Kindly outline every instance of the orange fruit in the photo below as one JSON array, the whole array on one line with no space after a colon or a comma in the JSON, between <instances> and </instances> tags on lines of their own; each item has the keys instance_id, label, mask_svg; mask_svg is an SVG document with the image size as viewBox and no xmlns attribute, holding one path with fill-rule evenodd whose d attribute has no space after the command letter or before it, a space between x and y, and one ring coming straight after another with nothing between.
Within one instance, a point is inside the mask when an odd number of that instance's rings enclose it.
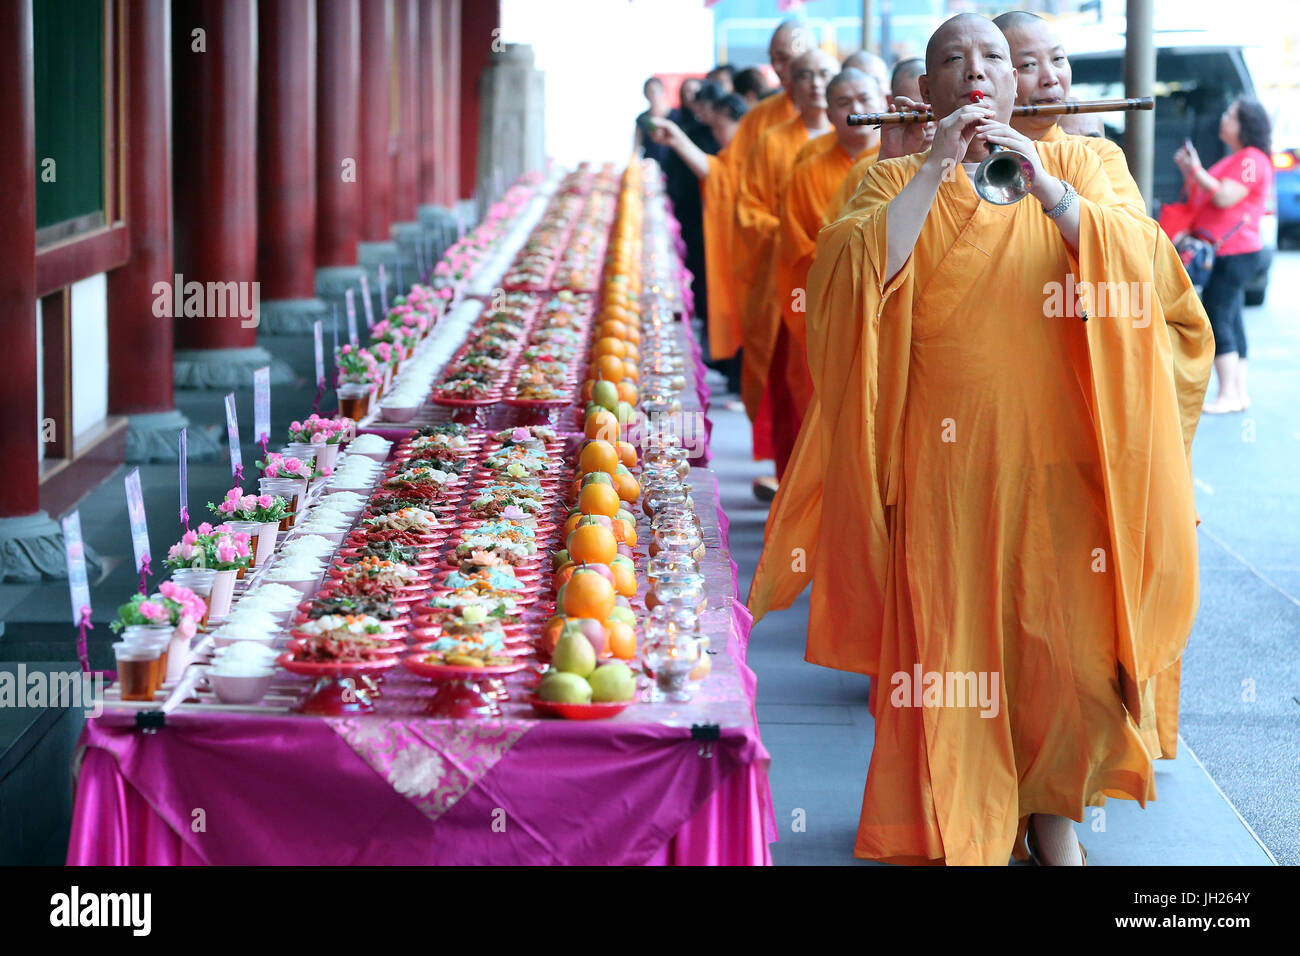
<instances>
[{"instance_id":1,"label":"orange fruit","mask_svg":"<svg viewBox=\"0 0 1300 956\"><path fill-rule=\"evenodd\" d=\"M579 565L573 562L569 562L556 572L553 579L553 584L555 591L559 591L564 585L568 583Z\"/></svg>"},{"instance_id":2,"label":"orange fruit","mask_svg":"<svg viewBox=\"0 0 1300 956\"><path fill-rule=\"evenodd\" d=\"M622 358L611 355L603 355L596 359L596 366L599 373L597 377L606 379L613 382L618 382L625 378L627 363Z\"/></svg>"},{"instance_id":3,"label":"orange fruit","mask_svg":"<svg viewBox=\"0 0 1300 956\"><path fill-rule=\"evenodd\" d=\"M610 376L611 380L629 379L635 383L639 381L639 371L637 363L627 360L622 360L623 371L621 376ZM606 361L603 357L600 361Z\"/></svg>"},{"instance_id":4,"label":"orange fruit","mask_svg":"<svg viewBox=\"0 0 1300 956\"><path fill-rule=\"evenodd\" d=\"M611 336L607 336L597 341L593 351L596 356L611 355L621 358L626 357L627 352L627 348L621 339Z\"/></svg>"},{"instance_id":5,"label":"orange fruit","mask_svg":"<svg viewBox=\"0 0 1300 956\"><path fill-rule=\"evenodd\" d=\"M638 541L635 525L624 520L615 520L615 527L621 525L623 529L622 542L630 547L635 547Z\"/></svg>"},{"instance_id":6,"label":"orange fruit","mask_svg":"<svg viewBox=\"0 0 1300 956\"><path fill-rule=\"evenodd\" d=\"M617 441L620 433L619 425L617 417L606 409L592 414L587 419L584 432L588 439L599 439L611 442Z\"/></svg>"},{"instance_id":7,"label":"orange fruit","mask_svg":"<svg viewBox=\"0 0 1300 956\"><path fill-rule=\"evenodd\" d=\"M579 510L584 514L597 515L602 515L612 518L616 515L619 509L621 492L608 485L593 482L581 490L578 501ZM627 477L615 475L615 480Z\"/></svg>"},{"instance_id":8,"label":"orange fruit","mask_svg":"<svg viewBox=\"0 0 1300 956\"><path fill-rule=\"evenodd\" d=\"M626 467L630 469L636 466L638 458L636 446L626 441L619 441L616 446L620 462Z\"/></svg>"},{"instance_id":9,"label":"orange fruit","mask_svg":"<svg viewBox=\"0 0 1300 956\"><path fill-rule=\"evenodd\" d=\"M616 445L608 441L599 439L584 443L580 453L579 462L579 472L584 476L593 472L604 472L613 475L620 461Z\"/></svg>"},{"instance_id":10,"label":"orange fruit","mask_svg":"<svg viewBox=\"0 0 1300 956\"><path fill-rule=\"evenodd\" d=\"M581 387L580 394L581 401L585 404L592 401L592 396L595 380L587 378ZM624 400L622 397L620 390L620 400Z\"/></svg>"},{"instance_id":11,"label":"orange fruit","mask_svg":"<svg viewBox=\"0 0 1300 956\"><path fill-rule=\"evenodd\" d=\"M639 361L640 355L638 345L627 343L623 345L623 352L622 357L635 362Z\"/></svg>"},{"instance_id":12,"label":"orange fruit","mask_svg":"<svg viewBox=\"0 0 1300 956\"><path fill-rule=\"evenodd\" d=\"M564 527L564 532L566 537L574 531L578 526L578 522L583 516L580 511L574 511L568 518Z\"/></svg>"},{"instance_id":13,"label":"orange fruit","mask_svg":"<svg viewBox=\"0 0 1300 956\"><path fill-rule=\"evenodd\" d=\"M629 502L635 502L640 496L639 484L631 475L615 473L613 477L616 494L619 499Z\"/></svg>"},{"instance_id":14,"label":"orange fruit","mask_svg":"<svg viewBox=\"0 0 1300 956\"><path fill-rule=\"evenodd\" d=\"M637 581L634 571L625 565L619 564L611 567L614 578L614 586L618 595L629 598L635 595L637 590ZM616 527L622 524L622 522L616 522Z\"/></svg>"},{"instance_id":15,"label":"orange fruit","mask_svg":"<svg viewBox=\"0 0 1300 956\"><path fill-rule=\"evenodd\" d=\"M618 396L620 401L625 402L631 405L636 405L638 401L639 395L636 385L629 381L624 381L617 385Z\"/></svg>"},{"instance_id":16,"label":"orange fruit","mask_svg":"<svg viewBox=\"0 0 1300 956\"><path fill-rule=\"evenodd\" d=\"M610 336L620 339L626 338L628 331L628 325L622 321L617 319L608 319L599 325L598 334L602 337Z\"/></svg>"},{"instance_id":17,"label":"orange fruit","mask_svg":"<svg viewBox=\"0 0 1300 956\"><path fill-rule=\"evenodd\" d=\"M583 571L572 576L565 589L563 610L569 617L589 618L604 621L612 611L615 605L616 595L613 585L600 574L594 571Z\"/></svg>"},{"instance_id":18,"label":"orange fruit","mask_svg":"<svg viewBox=\"0 0 1300 956\"><path fill-rule=\"evenodd\" d=\"M576 561L591 563L609 564L617 554L617 541L612 531L598 524L578 526L567 536L567 546L571 556ZM608 615L598 615L602 619Z\"/></svg>"},{"instance_id":19,"label":"orange fruit","mask_svg":"<svg viewBox=\"0 0 1300 956\"><path fill-rule=\"evenodd\" d=\"M553 653L566 620L563 614L557 614L549 619L545 624L540 643L540 649L548 656Z\"/></svg>"},{"instance_id":20,"label":"orange fruit","mask_svg":"<svg viewBox=\"0 0 1300 956\"><path fill-rule=\"evenodd\" d=\"M605 622L607 637L607 647L614 657L625 660L633 659L636 655L637 649L637 641L635 631L632 627L622 621L612 620Z\"/></svg>"}]
</instances>

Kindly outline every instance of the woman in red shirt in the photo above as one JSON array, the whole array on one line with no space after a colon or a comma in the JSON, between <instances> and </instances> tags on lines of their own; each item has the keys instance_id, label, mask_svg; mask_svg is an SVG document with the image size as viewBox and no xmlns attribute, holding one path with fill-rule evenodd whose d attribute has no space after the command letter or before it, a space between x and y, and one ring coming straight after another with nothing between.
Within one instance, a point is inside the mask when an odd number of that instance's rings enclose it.
<instances>
[{"instance_id":1,"label":"woman in red shirt","mask_svg":"<svg viewBox=\"0 0 1300 956\"><path fill-rule=\"evenodd\" d=\"M1250 405L1246 390L1246 339L1243 320L1244 287L1264 266L1259 228L1272 184L1271 125L1267 112L1257 100L1242 97L1230 105L1220 119L1219 137L1231 152L1205 171L1194 148L1188 143L1173 156L1183 174L1189 204L1194 210L1191 229L1219 243L1211 275L1202 293L1202 301L1212 326L1216 342L1215 370L1219 388L1215 401L1205 404L1204 413L1216 414L1242 411Z\"/></svg>"}]
</instances>

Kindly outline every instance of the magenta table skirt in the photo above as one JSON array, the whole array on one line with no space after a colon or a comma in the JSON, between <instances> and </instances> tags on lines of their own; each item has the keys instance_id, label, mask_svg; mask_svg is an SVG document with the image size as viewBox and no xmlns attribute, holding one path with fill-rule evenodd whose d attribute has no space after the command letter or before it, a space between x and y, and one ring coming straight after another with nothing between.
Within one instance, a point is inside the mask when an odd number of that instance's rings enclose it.
<instances>
[{"instance_id":1,"label":"magenta table skirt","mask_svg":"<svg viewBox=\"0 0 1300 956\"><path fill-rule=\"evenodd\" d=\"M108 751L92 747L84 751L67 860L68 865L205 865L205 861L184 842L119 771L115 758ZM765 767L757 763L740 766L656 854L646 865L771 865L771 856L765 833L770 815L763 806L767 788ZM296 862L287 854L284 864Z\"/></svg>"}]
</instances>

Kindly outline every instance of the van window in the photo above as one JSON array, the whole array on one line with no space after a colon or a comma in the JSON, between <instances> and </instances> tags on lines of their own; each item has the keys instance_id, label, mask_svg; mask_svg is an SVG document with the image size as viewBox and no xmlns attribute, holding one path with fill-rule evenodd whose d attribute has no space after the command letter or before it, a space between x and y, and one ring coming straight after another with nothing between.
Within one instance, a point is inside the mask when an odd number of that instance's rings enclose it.
<instances>
[{"instance_id":1,"label":"van window","mask_svg":"<svg viewBox=\"0 0 1300 956\"><path fill-rule=\"evenodd\" d=\"M1160 202L1178 201L1183 181L1171 157L1187 138L1191 140L1207 168L1227 152L1217 137L1220 116L1238 95L1254 95L1253 85L1239 49L1216 50L1169 48L1157 51L1155 96L1154 198ZM1070 56L1072 74L1071 97L1084 100L1124 97L1122 52ZM1102 114L1108 137L1123 145L1124 113Z\"/></svg>"}]
</instances>

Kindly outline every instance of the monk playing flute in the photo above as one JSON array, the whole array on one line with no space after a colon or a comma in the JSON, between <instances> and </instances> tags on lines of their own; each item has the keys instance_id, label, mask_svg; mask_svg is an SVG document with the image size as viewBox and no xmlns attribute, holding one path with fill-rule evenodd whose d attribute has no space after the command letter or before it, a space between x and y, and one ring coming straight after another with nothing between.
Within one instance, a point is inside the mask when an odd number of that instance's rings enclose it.
<instances>
[{"instance_id":1,"label":"monk playing flute","mask_svg":"<svg viewBox=\"0 0 1300 956\"><path fill-rule=\"evenodd\" d=\"M873 747L854 852L859 857L893 862L1004 865L1013 854L1056 866L1086 862L1071 823L1110 798L1154 800L1152 757L1142 738L1153 727L1152 678L1179 661L1194 620L1199 592L1190 446L1213 356L1208 321L1185 275L1159 253L1159 226L1127 209L1091 148L1075 140L1035 144L1008 124L1017 89L1006 38L984 17L964 13L945 22L929 40L920 91L938 119L930 150L873 164L840 219L822 230L808 281L807 347L815 394L777 498L749 601L756 618L789 604L812 581L807 660L872 676ZM1021 152L1034 168L1032 193L1009 207L981 201L969 178L992 143Z\"/></svg>"}]
</instances>

